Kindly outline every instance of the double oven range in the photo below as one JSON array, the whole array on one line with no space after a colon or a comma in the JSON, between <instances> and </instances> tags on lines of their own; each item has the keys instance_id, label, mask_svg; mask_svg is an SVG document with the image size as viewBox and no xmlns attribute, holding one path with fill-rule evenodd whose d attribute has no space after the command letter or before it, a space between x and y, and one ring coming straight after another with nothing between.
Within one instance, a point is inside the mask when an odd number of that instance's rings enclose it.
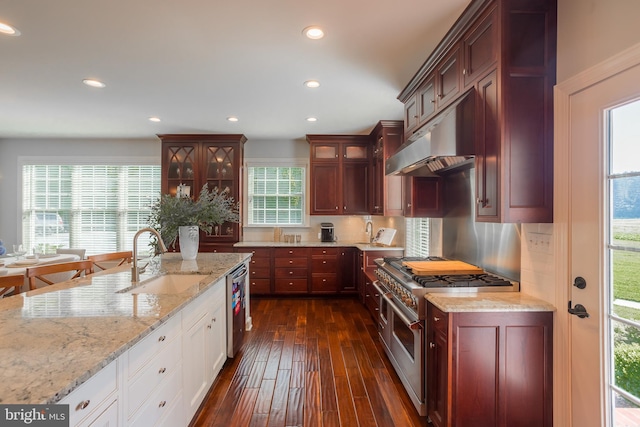
<instances>
[{"instance_id":1,"label":"double oven range","mask_svg":"<svg viewBox=\"0 0 640 427\"><path fill-rule=\"evenodd\" d=\"M426 302L424 297L427 293L442 292L476 292L519 291L519 284L489 273L465 275L434 275L422 276L414 274L404 263L410 261L444 261L441 257L388 257L374 260L378 267L375 272L377 279L374 284L380 296L379 334L386 353L395 369L412 401L420 415L426 415L426 366L425 362Z\"/></svg>"}]
</instances>

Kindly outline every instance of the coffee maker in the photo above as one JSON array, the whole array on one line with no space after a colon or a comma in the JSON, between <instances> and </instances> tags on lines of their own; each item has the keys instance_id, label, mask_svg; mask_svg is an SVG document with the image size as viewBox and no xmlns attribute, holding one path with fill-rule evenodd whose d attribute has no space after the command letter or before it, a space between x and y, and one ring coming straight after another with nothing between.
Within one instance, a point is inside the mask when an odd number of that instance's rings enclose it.
<instances>
[{"instance_id":1,"label":"coffee maker","mask_svg":"<svg viewBox=\"0 0 640 427\"><path fill-rule=\"evenodd\" d=\"M334 225L331 223L321 223L321 242L334 242L335 240L334 229Z\"/></svg>"}]
</instances>

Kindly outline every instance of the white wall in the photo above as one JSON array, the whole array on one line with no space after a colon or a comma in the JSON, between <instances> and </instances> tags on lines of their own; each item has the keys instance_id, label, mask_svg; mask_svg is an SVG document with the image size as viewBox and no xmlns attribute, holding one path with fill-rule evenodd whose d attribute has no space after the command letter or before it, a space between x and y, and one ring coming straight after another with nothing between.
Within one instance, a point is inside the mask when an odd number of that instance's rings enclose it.
<instances>
[{"instance_id":1,"label":"white wall","mask_svg":"<svg viewBox=\"0 0 640 427\"><path fill-rule=\"evenodd\" d=\"M634 0L558 0L558 41L557 82L560 83L583 71L640 42L640 32L636 18L640 15L640 1ZM552 224L527 224L522 226L521 273L521 287L523 291L557 305L555 287L564 285L555 283L556 262L563 262L554 255L554 228ZM550 245L543 247L532 243L540 240L544 235L550 241Z\"/></svg>"},{"instance_id":2,"label":"white wall","mask_svg":"<svg viewBox=\"0 0 640 427\"><path fill-rule=\"evenodd\" d=\"M640 16L640 2L636 0L558 0L558 48L557 81L561 82L609 58L614 54L640 42L640 31L638 27L638 16Z\"/></svg>"}]
</instances>

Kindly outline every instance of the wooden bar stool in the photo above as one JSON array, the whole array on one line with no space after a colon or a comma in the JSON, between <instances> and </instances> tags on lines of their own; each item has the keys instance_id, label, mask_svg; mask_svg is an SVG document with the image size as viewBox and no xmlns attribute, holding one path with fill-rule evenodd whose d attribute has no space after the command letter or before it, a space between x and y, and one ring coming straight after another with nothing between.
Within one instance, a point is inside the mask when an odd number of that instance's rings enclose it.
<instances>
[{"instance_id":1,"label":"wooden bar stool","mask_svg":"<svg viewBox=\"0 0 640 427\"><path fill-rule=\"evenodd\" d=\"M24 275L5 275L0 277L0 298L6 297L19 294L22 290L22 286L24 283Z\"/></svg>"},{"instance_id":2,"label":"wooden bar stool","mask_svg":"<svg viewBox=\"0 0 640 427\"><path fill-rule=\"evenodd\" d=\"M104 270L125 264L126 263L130 263L132 260L132 251L124 251L122 252L116 252L93 255L88 256L88 258L93 264L93 272Z\"/></svg>"},{"instance_id":3,"label":"wooden bar stool","mask_svg":"<svg viewBox=\"0 0 640 427\"><path fill-rule=\"evenodd\" d=\"M70 262L44 265L27 268L26 275L29 282L29 287L31 291L37 288L37 280L47 285L51 285L53 284L87 275L92 273L93 263L89 260L83 260ZM64 273L66 272L70 273L66 275L61 275L56 273ZM49 277L55 273L57 277Z\"/></svg>"}]
</instances>

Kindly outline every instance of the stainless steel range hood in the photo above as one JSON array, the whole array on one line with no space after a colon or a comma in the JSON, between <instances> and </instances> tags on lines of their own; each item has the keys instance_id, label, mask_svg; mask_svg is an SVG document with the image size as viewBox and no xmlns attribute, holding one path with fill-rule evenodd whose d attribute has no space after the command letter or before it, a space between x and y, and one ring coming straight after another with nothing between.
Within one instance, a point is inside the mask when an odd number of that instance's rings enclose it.
<instances>
[{"instance_id":1,"label":"stainless steel range hood","mask_svg":"<svg viewBox=\"0 0 640 427\"><path fill-rule=\"evenodd\" d=\"M385 175L402 175L436 176L449 170L472 163L475 152L474 140L475 112L475 93L473 89L464 94L450 106L412 134L393 156L386 160Z\"/></svg>"}]
</instances>

